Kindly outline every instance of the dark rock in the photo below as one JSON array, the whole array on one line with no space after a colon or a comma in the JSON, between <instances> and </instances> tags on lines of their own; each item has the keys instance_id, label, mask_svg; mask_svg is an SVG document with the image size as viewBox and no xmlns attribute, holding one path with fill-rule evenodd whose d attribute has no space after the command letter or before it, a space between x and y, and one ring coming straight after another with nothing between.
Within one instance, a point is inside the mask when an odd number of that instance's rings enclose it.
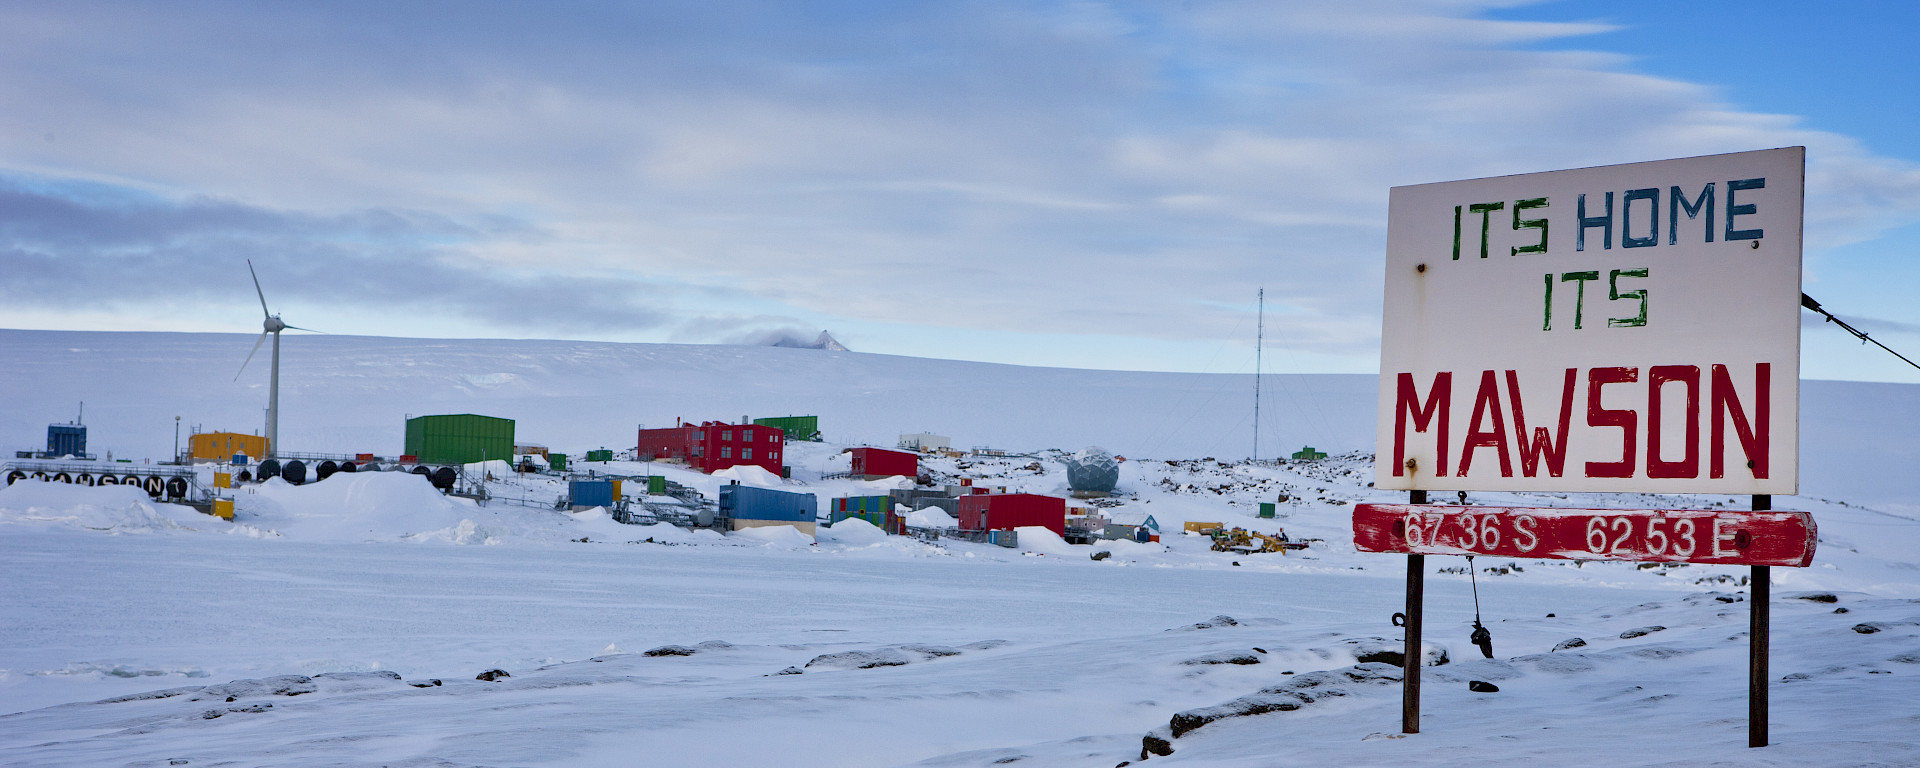
<instances>
[{"instance_id":1,"label":"dark rock","mask_svg":"<svg viewBox=\"0 0 1920 768\"><path fill-rule=\"evenodd\" d=\"M1871 634L1883 631L1887 627L1879 622L1866 622L1855 625L1852 629L1854 632L1862 634Z\"/></svg>"},{"instance_id":2,"label":"dark rock","mask_svg":"<svg viewBox=\"0 0 1920 768\"><path fill-rule=\"evenodd\" d=\"M850 651L821 655L808 662L805 666L811 668L817 665L830 668L865 669L908 665L912 660L896 649L885 648L872 651Z\"/></svg>"},{"instance_id":3,"label":"dark rock","mask_svg":"<svg viewBox=\"0 0 1920 768\"><path fill-rule=\"evenodd\" d=\"M643 655L650 657L685 656L691 656L697 652L694 648L678 645L665 645L645 651Z\"/></svg>"},{"instance_id":4,"label":"dark rock","mask_svg":"<svg viewBox=\"0 0 1920 768\"><path fill-rule=\"evenodd\" d=\"M1631 629L1621 633L1620 639L1631 639L1644 636L1656 632L1663 631L1667 628L1663 626L1652 625Z\"/></svg>"},{"instance_id":5,"label":"dark rock","mask_svg":"<svg viewBox=\"0 0 1920 768\"><path fill-rule=\"evenodd\" d=\"M1261 663L1261 659L1257 655L1243 652L1219 652L1185 660L1180 664L1192 666L1225 664L1244 665L1252 665Z\"/></svg>"},{"instance_id":6,"label":"dark rock","mask_svg":"<svg viewBox=\"0 0 1920 768\"><path fill-rule=\"evenodd\" d=\"M1498 692L1500 690L1498 686L1492 683L1483 681L1474 680L1469 682L1468 686L1470 691L1484 693Z\"/></svg>"},{"instance_id":7,"label":"dark rock","mask_svg":"<svg viewBox=\"0 0 1920 768\"><path fill-rule=\"evenodd\" d=\"M1100 561L1110 558L1112 554L1111 551L1102 550L1100 551L1093 552L1090 557L1092 561Z\"/></svg>"},{"instance_id":8,"label":"dark rock","mask_svg":"<svg viewBox=\"0 0 1920 768\"><path fill-rule=\"evenodd\" d=\"M774 674L777 676L780 675L794 675L803 674L803 671L800 667L790 666Z\"/></svg>"},{"instance_id":9,"label":"dark rock","mask_svg":"<svg viewBox=\"0 0 1920 768\"><path fill-rule=\"evenodd\" d=\"M1554 652L1582 647L1588 645L1584 639L1576 637L1563 641L1552 648Z\"/></svg>"},{"instance_id":10,"label":"dark rock","mask_svg":"<svg viewBox=\"0 0 1920 768\"><path fill-rule=\"evenodd\" d=\"M1796 595L1795 598L1814 602L1825 603L1837 603L1839 598L1835 594L1829 593L1810 593L1808 594Z\"/></svg>"},{"instance_id":11,"label":"dark rock","mask_svg":"<svg viewBox=\"0 0 1920 768\"><path fill-rule=\"evenodd\" d=\"M120 696L99 700L95 704L108 704L147 700L163 699L204 690L201 686L186 687L160 690Z\"/></svg>"},{"instance_id":12,"label":"dark rock","mask_svg":"<svg viewBox=\"0 0 1920 768\"><path fill-rule=\"evenodd\" d=\"M953 647L923 644L906 644L898 647L906 651L922 655L928 659L948 657L961 655L962 651Z\"/></svg>"},{"instance_id":13,"label":"dark rock","mask_svg":"<svg viewBox=\"0 0 1920 768\"><path fill-rule=\"evenodd\" d=\"M1268 653L1264 648L1254 647L1251 649L1258 653L1264 654Z\"/></svg>"},{"instance_id":14,"label":"dark rock","mask_svg":"<svg viewBox=\"0 0 1920 768\"><path fill-rule=\"evenodd\" d=\"M316 679L347 680L400 680L402 676L395 672L383 670L375 671L353 672L334 672L317 674L312 677Z\"/></svg>"},{"instance_id":15,"label":"dark rock","mask_svg":"<svg viewBox=\"0 0 1920 768\"><path fill-rule=\"evenodd\" d=\"M418 688L438 687L442 685L442 680L437 679L432 679L408 682L408 685Z\"/></svg>"},{"instance_id":16,"label":"dark rock","mask_svg":"<svg viewBox=\"0 0 1920 768\"><path fill-rule=\"evenodd\" d=\"M512 677L506 671L498 669L493 669L477 675L475 679L483 681L492 682L499 680L497 679Z\"/></svg>"},{"instance_id":17,"label":"dark rock","mask_svg":"<svg viewBox=\"0 0 1920 768\"><path fill-rule=\"evenodd\" d=\"M1834 609L1833 613L1838 614L1843 614L1851 612L1846 606L1842 606Z\"/></svg>"},{"instance_id":18,"label":"dark rock","mask_svg":"<svg viewBox=\"0 0 1920 768\"><path fill-rule=\"evenodd\" d=\"M1183 627L1175 628L1180 631L1191 631L1225 627L1238 626L1239 622L1230 616L1224 615L1219 615L1208 620Z\"/></svg>"},{"instance_id":19,"label":"dark rock","mask_svg":"<svg viewBox=\"0 0 1920 768\"><path fill-rule=\"evenodd\" d=\"M212 699L231 702L240 698L268 695L295 696L313 692L316 688L311 677L300 675L285 675L265 678L236 680L222 685L211 686L201 689L188 700L195 701Z\"/></svg>"},{"instance_id":20,"label":"dark rock","mask_svg":"<svg viewBox=\"0 0 1920 768\"><path fill-rule=\"evenodd\" d=\"M1174 752L1169 740L1153 734L1149 734L1143 737L1142 748L1140 759L1145 760L1154 755L1163 756L1169 756Z\"/></svg>"}]
</instances>

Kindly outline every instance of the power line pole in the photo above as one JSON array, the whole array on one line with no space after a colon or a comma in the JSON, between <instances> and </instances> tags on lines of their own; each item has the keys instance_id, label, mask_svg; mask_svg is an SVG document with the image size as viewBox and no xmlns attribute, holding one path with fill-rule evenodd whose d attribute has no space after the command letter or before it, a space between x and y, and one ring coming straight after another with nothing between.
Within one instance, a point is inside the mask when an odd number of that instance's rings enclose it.
<instances>
[{"instance_id":1,"label":"power line pole","mask_svg":"<svg viewBox=\"0 0 1920 768\"><path fill-rule=\"evenodd\" d=\"M1256 374L1254 384L1253 441L1252 461L1257 462L1259 449L1260 400L1260 388L1262 372L1262 358L1264 327L1264 287L1258 289L1258 304L1256 348Z\"/></svg>"}]
</instances>

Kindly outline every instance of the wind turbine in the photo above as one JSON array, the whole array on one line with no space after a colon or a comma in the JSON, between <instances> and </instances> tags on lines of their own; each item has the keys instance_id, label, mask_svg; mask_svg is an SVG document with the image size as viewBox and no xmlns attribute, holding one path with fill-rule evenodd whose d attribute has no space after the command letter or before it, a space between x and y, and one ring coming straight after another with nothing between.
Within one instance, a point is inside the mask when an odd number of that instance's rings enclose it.
<instances>
[{"instance_id":1,"label":"wind turbine","mask_svg":"<svg viewBox=\"0 0 1920 768\"><path fill-rule=\"evenodd\" d=\"M235 382L270 334L273 338L269 396L266 420L267 453L269 457L277 453L280 446L277 438L278 388L280 364L280 332L287 329L318 332L285 324L279 316L269 311L257 277L249 258L247 263L261 303L264 317L263 332L235 377Z\"/></svg>"}]
</instances>

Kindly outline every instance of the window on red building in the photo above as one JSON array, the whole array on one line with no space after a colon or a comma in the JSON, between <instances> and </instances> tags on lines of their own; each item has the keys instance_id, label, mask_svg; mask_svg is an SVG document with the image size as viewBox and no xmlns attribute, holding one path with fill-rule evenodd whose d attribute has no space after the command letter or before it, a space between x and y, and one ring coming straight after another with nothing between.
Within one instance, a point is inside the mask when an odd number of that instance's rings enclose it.
<instances>
[{"instance_id":1,"label":"window on red building","mask_svg":"<svg viewBox=\"0 0 1920 768\"><path fill-rule=\"evenodd\" d=\"M743 460L751 461L753 457L753 452L752 448L748 447L743 449L742 456Z\"/></svg>"},{"instance_id":2,"label":"window on red building","mask_svg":"<svg viewBox=\"0 0 1920 768\"><path fill-rule=\"evenodd\" d=\"M730 430L722 431L721 438L724 441L732 441L732 434Z\"/></svg>"},{"instance_id":3,"label":"window on red building","mask_svg":"<svg viewBox=\"0 0 1920 768\"><path fill-rule=\"evenodd\" d=\"M722 449L721 458L731 458L731 446L723 446Z\"/></svg>"}]
</instances>

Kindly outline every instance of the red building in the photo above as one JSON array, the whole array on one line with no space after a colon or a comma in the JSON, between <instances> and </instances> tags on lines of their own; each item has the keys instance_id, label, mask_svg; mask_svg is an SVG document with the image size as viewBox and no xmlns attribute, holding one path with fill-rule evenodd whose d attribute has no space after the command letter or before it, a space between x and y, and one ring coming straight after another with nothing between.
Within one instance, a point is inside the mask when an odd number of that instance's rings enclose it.
<instances>
[{"instance_id":1,"label":"red building","mask_svg":"<svg viewBox=\"0 0 1920 768\"><path fill-rule=\"evenodd\" d=\"M747 424L739 425L710 421L699 424L685 424L670 428L639 430L637 447L639 460L681 460L691 468L708 473L739 465L753 465L761 467L776 475L781 474L785 432L777 427Z\"/></svg>"},{"instance_id":2,"label":"red building","mask_svg":"<svg viewBox=\"0 0 1920 768\"><path fill-rule=\"evenodd\" d=\"M874 479L893 476L918 477L918 454L870 447L851 448L851 462L850 475L864 479Z\"/></svg>"},{"instance_id":3,"label":"red building","mask_svg":"<svg viewBox=\"0 0 1920 768\"><path fill-rule=\"evenodd\" d=\"M961 531L1008 530L1025 526L1045 527L1061 535L1065 533L1066 501L1061 498L1033 494L1016 493L1012 494L985 494L961 496L958 501L958 524Z\"/></svg>"}]
</instances>

